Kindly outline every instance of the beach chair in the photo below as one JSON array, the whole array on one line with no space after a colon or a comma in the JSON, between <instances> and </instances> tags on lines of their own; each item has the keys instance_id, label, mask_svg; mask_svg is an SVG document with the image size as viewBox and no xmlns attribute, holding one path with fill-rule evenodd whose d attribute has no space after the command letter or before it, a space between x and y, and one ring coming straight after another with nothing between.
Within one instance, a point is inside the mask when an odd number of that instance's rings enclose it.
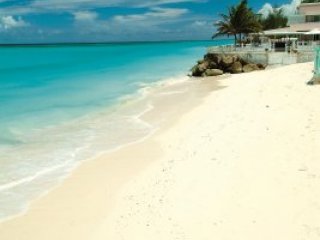
<instances>
[{"instance_id":1,"label":"beach chair","mask_svg":"<svg viewBox=\"0 0 320 240\"><path fill-rule=\"evenodd\" d=\"M308 82L309 85L318 84L320 84L320 47L316 47L315 50L314 66L314 70L313 71L314 75L312 79Z\"/></svg>"}]
</instances>

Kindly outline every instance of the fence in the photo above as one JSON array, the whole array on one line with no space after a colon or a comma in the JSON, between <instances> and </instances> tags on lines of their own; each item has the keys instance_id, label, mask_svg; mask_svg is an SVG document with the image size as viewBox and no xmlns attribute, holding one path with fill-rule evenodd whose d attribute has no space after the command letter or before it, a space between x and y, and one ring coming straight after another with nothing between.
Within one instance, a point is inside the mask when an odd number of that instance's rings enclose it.
<instances>
[{"instance_id":1,"label":"fence","mask_svg":"<svg viewBox=\"0 0 320 240\"><path fill-rule=\"evenodd\" d=\"M273 50L266 51L266 49L271 49L266 45L254 46L250 45L238 47L236 47L233 45L226 46L210 47L208 50L209 53L229 54L233 54L238 55L247 60L251 62L255 62L262 63L270 65L284 65L314 61L314 46L309 46L306 49L297 51L287 51L277 52Z\"/></svg>"}]
</instances>

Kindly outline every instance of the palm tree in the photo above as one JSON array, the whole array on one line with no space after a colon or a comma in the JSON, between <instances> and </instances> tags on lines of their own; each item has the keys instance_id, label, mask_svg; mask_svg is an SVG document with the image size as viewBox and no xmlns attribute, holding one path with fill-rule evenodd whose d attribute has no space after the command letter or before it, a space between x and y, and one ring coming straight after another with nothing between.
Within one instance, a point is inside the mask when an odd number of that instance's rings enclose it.
<instances>
[{"instance_id":1,"label":"palm tree","mask_svg":"<svg viewBox=\"0 0 320 240\"><path fill-rule=\"evenodd\" d=\"M215 34L214 34L212 38L215 38L221 35L227 35L228 37L231 35L235 36L234 37L235 43L236 46L237 40L237 24L235 20L236 10L237 9L233 6L228 9L228 14L220 14L221 20L217 21L214 25L215 25L217 29Z\"/></svg>"},{"instance_id":2,"label":"palm tree","mask_svg":"<svg viewBox=\"0 0 320 240\"><path fill-rule=\"evenodd\" d=\"M230 7L228 10L228 14L220 14L221 20L217 21L214 25L216 26L217 30L213 37L214 38L221 35L226 35L228 36L233 35L235 40L235 46L239 35L240 41L242 38L242 34L246 34L254 32L258 32L261 31L262 27L258 20L257 16L254 13L251 8L248 7L248 0L242 0L238 5Z\"/></svg>"}]
</instances>

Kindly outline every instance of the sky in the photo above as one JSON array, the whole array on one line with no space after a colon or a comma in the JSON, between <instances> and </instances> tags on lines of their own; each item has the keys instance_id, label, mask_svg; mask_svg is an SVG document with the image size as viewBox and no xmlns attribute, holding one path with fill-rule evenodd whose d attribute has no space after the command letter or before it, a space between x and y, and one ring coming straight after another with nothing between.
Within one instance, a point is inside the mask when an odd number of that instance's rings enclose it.
<instances>
[{"instance_id":1,"label":"sky","mask_svg":"<svg viewBox=\"0 0 320 240\"><path fill-rule=\"evenodd\" d=\"M214 31L213 22L218 21L218 14L225 12L228 7L239 2L239 0L0 0L0 43L40 43L63 42L91 42L136 41L193 40L210 39ZM262 10L266 13L271 6L267 4L282 6L298 0L249 0L249 5L256 11ZM291 5L286 5L289 10Z\"/></svg>"}]
</instances>

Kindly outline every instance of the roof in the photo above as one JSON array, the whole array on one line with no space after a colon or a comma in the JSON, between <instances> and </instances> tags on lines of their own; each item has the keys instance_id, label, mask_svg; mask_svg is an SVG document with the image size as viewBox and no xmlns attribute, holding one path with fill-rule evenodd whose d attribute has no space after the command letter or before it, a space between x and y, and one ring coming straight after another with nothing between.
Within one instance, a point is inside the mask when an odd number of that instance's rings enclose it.
<instances>
[{"instance_id":1,"label":"roof","mask_svg":"<svg viewBox=\"0 0 320 240\"><path fill-rule=\"evenodd\" d=\"M309 23L293 24L289 27L283 28L275 29L264 31L264 34L267 35L297 35L304 34L307 32L313 31L316 29L320 29L320 22L315 22L317 23Z\"/></svg>"}]
</instances>

